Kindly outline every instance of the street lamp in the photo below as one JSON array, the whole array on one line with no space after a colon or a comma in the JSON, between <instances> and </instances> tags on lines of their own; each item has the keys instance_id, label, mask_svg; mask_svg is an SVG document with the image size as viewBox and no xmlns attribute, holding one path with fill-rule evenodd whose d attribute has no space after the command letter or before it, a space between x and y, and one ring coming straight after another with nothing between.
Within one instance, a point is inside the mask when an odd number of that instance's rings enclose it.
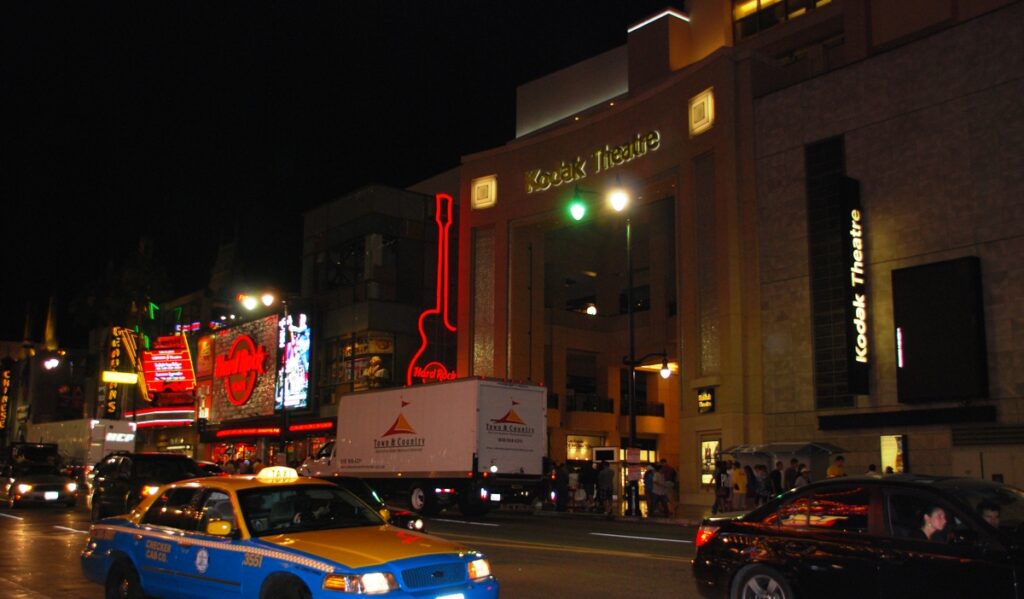
<instances>
[{"instance_id":1,"label":"street lamp","mask_svg":"<svg viewBox=\"0 0 1024 599\"><path fill-rule=\"evenodd\" d=\"M265 292L257 296L253 294L241 293L236 297L243 307L250 311L257 309L260 305L269 308L277 302L282 303L283 315L287 332L289 345L293 342L291 325L287 323L289 318L288 307L288 301L283 297L279 298L269 292ZM278 444L279 448L279 455L284 456L283 460L287 461L287 433L289 425L288 412L284 396L282 394Z\"/></svg>"}]
</instances>

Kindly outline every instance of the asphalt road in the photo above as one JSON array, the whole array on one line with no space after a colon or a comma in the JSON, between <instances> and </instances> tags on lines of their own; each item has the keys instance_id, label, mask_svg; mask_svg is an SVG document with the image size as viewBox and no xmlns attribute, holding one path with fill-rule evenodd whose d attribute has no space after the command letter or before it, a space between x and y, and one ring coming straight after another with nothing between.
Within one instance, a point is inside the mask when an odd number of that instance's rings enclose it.
<instances>
[{"instance_id":1,"label":"asphalt road","mask_svg":"<svg viewBox=\"0 0 1024 599\"><path fill-rule=\"evenodd\" d=\"M466 520L455 514L426 520L429 532L461 542L487 554L502 586L502 597L529 599L581 598L600 599L685 597L693 594L694 586L689 563L693 550L694 529L670 524L608 521L600 518L548 513L540 515L501 512L482 519ZM102 588L83 579L78 559L89 527L89 514L82 504L73 510L58 508L36 508L0 509L0 596L10 599L102 598Z\"/></svg>"}]
</instances>

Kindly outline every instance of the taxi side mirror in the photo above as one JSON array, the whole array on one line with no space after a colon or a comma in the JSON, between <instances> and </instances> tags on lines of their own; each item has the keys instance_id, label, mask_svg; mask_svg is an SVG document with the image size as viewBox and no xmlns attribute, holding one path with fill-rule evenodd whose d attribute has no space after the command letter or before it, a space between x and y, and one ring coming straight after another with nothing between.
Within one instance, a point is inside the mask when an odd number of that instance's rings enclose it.
<instances>
[{"instance_id":1,"label":"taxi side mirror","mask_svg":"<svg viewBox=\"0 0 1024 599\"><path fill-rule=\"evenodd\" d=\"M230 522L222 520L214 520L216 521L209 522L206 527L206 533L210 535L226 537L227 536L231 536L233 530L233 526Z\"/></svg>"},{"instance_id":2,"label":"taxi side mirror","mask_svg":"<svg viewBox=\"0 0 1024 599\"><path fill-rule=\"evenodd\" d=\"M391 517L390 510L386 507L380 508L378 513L383 519L386 523L390 523Z\"/></svg>"}]
</instances>

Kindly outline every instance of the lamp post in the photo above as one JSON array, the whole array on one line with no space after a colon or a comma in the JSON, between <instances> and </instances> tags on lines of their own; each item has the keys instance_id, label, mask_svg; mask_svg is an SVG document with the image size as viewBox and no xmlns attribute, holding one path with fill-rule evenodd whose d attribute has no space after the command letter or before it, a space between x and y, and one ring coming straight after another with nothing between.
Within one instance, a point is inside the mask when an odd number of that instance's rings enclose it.
<instances>
[{"instance_id":1,"label":"lamp post","mask_svg":"<svg viewBox=\"0 0 1024 599\"><path fill-rule=\"evenodd\" d=\"M239 302L246 310L253 311L261 305L265 308L269 308L279 301L282 305L284 321L288 339L285 350L288 351L289 345L293 342L292 329L289 323L288 302L284 297L279 298L269 292L264 292L258 296L251 294L239 294L237 298ZM283 456L283 460L287 463L287 435L289 424L289 417L284 395L282 391L281 400L278 447L278 455ZM283 463L279 465L287 465Z\"/></svg>"}]
</instances>

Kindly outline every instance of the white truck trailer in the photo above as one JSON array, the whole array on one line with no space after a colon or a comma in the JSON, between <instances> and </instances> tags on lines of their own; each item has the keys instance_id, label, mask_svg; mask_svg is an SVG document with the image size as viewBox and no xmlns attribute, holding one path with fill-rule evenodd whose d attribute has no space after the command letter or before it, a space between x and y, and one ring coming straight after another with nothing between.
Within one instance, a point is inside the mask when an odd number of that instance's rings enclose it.
<instances>
[{"instance_id":1,"label":"white truck trailer","mask_svg":"<svg viewBox=\"0 0 1024 599\"><path fill-rule=\"evenodd\" d=\"M26 439L34 443L57 444L60 456L65 465L80 464L90 468L105 456L115 451L126 451L131 452L135 450L135 429L132 422L121 420L89 419L72 420L29 424Z\"/></svg>"},{"instance_id":2,"label":"white truck trailer","mask_svg":"<svg viewBox=\"0 0 1024 599\"><path fill-rule=\"evenodd\" d=\"M315 476L351 476L363 478L387 497L407 497L413 509L429 516L456 502L465 515L483 515L492 505L512 501L528 501L541 485L547 442L547 393L544 387L472 378L448 382L345 395L339 401L337 438L302 465L303 473Z\"/></svg>"}]
</instances>

